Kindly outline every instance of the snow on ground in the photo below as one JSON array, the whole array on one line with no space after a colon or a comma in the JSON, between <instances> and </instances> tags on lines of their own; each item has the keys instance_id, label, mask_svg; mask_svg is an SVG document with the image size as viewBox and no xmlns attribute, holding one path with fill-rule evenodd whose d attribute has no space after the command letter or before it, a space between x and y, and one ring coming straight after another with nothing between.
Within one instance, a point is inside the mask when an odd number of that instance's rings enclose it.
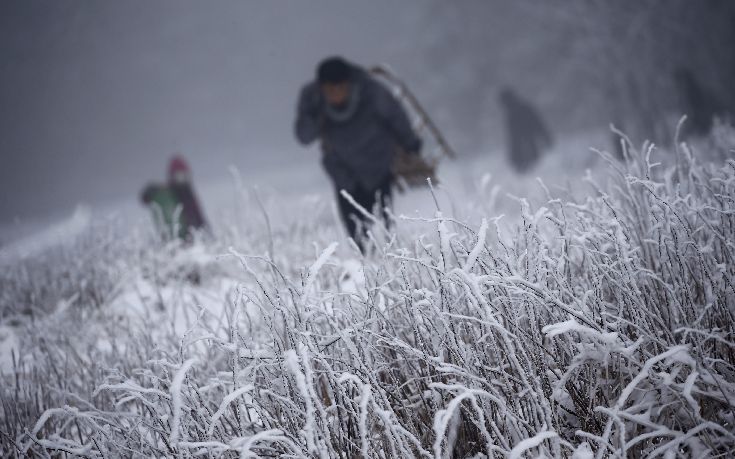
<instances>
[{"instance_id":1,"label":"snow on ground","mask_svg":"<svg viewBox=\"0 0 735 459\"><path fill-rule=\"evenodd\" d=\"M518 174L509 166L503 151L490 149L462 156L456 161L444 159L439 168L439 184L435 184L440 202L455 210L466 210L456 204L487 198L494 188L498 190L496 195L491 195L496 210L512 215L517 214L520 206L511 196L545 198L539 179L549 187L566 187L580 179L586 169L597 167L600 163L598 156L590 151L592 147L604 149L608 140L604 132L587 132L565 138L554 146L528 174ZM247 218L255 217L261 212L254 208L242 208L243 200L258 195L274 224L296 217L305 217L297 211L317 201L325 201L331 205L335 197L328 178L321 168L318 153L313 149L300 152L300 159L281 168L269 168L253 171L232 169L223 174L222 179L195 184L205 211L216 223L225 214L244 212ZM0 247L0 263L30 257L72 238L88 227L92 219L112 215L119 215L126 220L132 218L136 224L144 215L135 195L116 203L101 206L84 204L70 211L68 216L54 222L40 224L30 222L23 225L8 225L0 230L0 235L4 235L5 245ZM435 209L434 202L426 187L395 194L395 214L431 216Z\"/></svg>"},{"instance_id":2,"label":"snow on ground","mask_svg":"<svg viewBox=\"0 0 735 459\"><path fill-rule=\"evenodd\" d=\"M31 257L72 239L89 227L91 221L92 215L91 211L88 207L79 205L69 217L55 223L50 224L47 228L34 230L28 227L24 230L30 233L23 236L18 236L18 239L0 248L0 264L14 260Z\"/></svg>"}]
</instances>

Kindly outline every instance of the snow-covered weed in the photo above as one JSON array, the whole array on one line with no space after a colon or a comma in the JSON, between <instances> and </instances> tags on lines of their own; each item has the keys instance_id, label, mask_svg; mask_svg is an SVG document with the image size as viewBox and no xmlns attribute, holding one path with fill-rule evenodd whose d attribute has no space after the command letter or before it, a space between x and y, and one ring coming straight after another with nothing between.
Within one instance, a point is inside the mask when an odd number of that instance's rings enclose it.
<instances>
[{"instance_id":1,"label":"snow-covered weed","mask_svg":"<svg viewBox=\"0 0 735 459\"><path fill-rule=\"evenodd\" d=\"M162 289L159 319L175 308L191 312L183 332L164 323L125 321L110 324L108 347L69 338L70 329L28 328L31 359L21 360L0 390L4 411L1 427L5 455L69 453L81 456L400 457L694 457L726 455L735 448L735 329L735 161L699 164L685 144L667 157L646 146L640 151L629 151L627 164L610 161L613 177L601 184L588 177L593 193L576 201L553 196L537 207L521 199L522 216L510 237L498 228L496 215L483 215L478 228L446 216L447 208L426 219L399 219L394 234L375 229L376 250L366 257L341 263L354 250L332 245L335 233L322 213L301 226L253 224L247 234L205 246L206 253L221 253L209 263L237 263L225 270L232 279L218 313L203 306L202 289L174 277L154 281L150 275L140 275L147 288ZM167 261L149 255L142 263L149 267ZM170 296L171 289L195 292ZM83 320L75 331L85 332Z\"/></svg>"}]
</instances>

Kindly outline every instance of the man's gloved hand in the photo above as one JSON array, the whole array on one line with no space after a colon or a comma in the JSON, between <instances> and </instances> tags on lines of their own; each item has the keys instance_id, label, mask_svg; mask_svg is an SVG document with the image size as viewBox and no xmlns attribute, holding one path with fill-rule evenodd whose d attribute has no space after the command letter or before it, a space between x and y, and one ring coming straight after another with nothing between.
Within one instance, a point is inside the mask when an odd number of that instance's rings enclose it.
<instances>
[{"instance_id":1,"label":"man's gloved hand","mask_svg":"<svg viewBox=\"0 0 735 459\"><path fill-rule=\"evenodd\" d=\"M317 83L310 83L303 87L299 100L299 112L313 119L319 118L322 110L322 99L321 92L316 84Z\"/></svg>"},{"instance_id":2,"label":"man's gloved hand","mask_svg":"<svg viewBox=\"0 0 735 459\"><path fill-rule=\"evenodd\" d=\"M316 83L312 82L304 86L301 90L298 101L297 110L297 116L295 129L296 137L302 144L307 145L321 136L323 112L322 107L323 103L320 89Z\"/></svg>"}]
</instances>

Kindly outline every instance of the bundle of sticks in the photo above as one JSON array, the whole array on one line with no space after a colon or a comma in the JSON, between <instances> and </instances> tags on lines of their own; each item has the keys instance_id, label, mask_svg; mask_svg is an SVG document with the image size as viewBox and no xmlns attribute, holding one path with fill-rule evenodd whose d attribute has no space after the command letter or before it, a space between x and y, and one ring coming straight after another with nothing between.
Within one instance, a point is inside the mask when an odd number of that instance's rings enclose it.
<instances>
[{"instance_id":1,"label":"bundle of sticks","mask_svg":"<svg viewBox=\"0 0 735 459\"><path fill-rule=\"evenodd\" d=\"M431 179L432 183L437 183L437 168L441 157L456 158L456 153L418 100L403 81L399 78L387 66L379 65L370 69L371 74L383 80L393 91L395 95L407 109L413 118L414 128L418 134L425 138L428 136L436 146L434 151L427 153L425 148L423 155L411 154L398 148L393 167L393 171L398 183L399 188L423 186L427 185L427 179Z\"/></svg>"}]
</instances>

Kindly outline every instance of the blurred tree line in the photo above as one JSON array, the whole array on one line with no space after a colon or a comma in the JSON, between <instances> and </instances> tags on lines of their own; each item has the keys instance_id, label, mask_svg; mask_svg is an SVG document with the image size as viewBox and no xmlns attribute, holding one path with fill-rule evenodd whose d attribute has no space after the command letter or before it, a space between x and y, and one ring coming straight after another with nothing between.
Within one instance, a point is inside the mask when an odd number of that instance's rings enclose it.
<instances>
[{"instance_id":1,"label":"blurred tree line","mask_svg":"<svg viewBox=\"0 0 735 459\"><path fill-rule=\"evenodd\" d=\"M499 136L498 91L505 86L513 87L539 107L555 130L567 132L615 124L638 142L647 138L666 145L673 140L675 125L680 116L691 109L675 76L677 71L688 70L703 91L732 113L735 106L735 2L731 0L712 0L704 2L677 0L608 1L604 0L522 0L511 2L496 0L464 0L456 2L434 0L425 18L424 38L426 66L437 70L422 80L420 90L442 100L431 102L448 108L439 114L440 121L461 133L477 133L476 138L459 140L479 146Z\"/></svg>"}]
</instances>

